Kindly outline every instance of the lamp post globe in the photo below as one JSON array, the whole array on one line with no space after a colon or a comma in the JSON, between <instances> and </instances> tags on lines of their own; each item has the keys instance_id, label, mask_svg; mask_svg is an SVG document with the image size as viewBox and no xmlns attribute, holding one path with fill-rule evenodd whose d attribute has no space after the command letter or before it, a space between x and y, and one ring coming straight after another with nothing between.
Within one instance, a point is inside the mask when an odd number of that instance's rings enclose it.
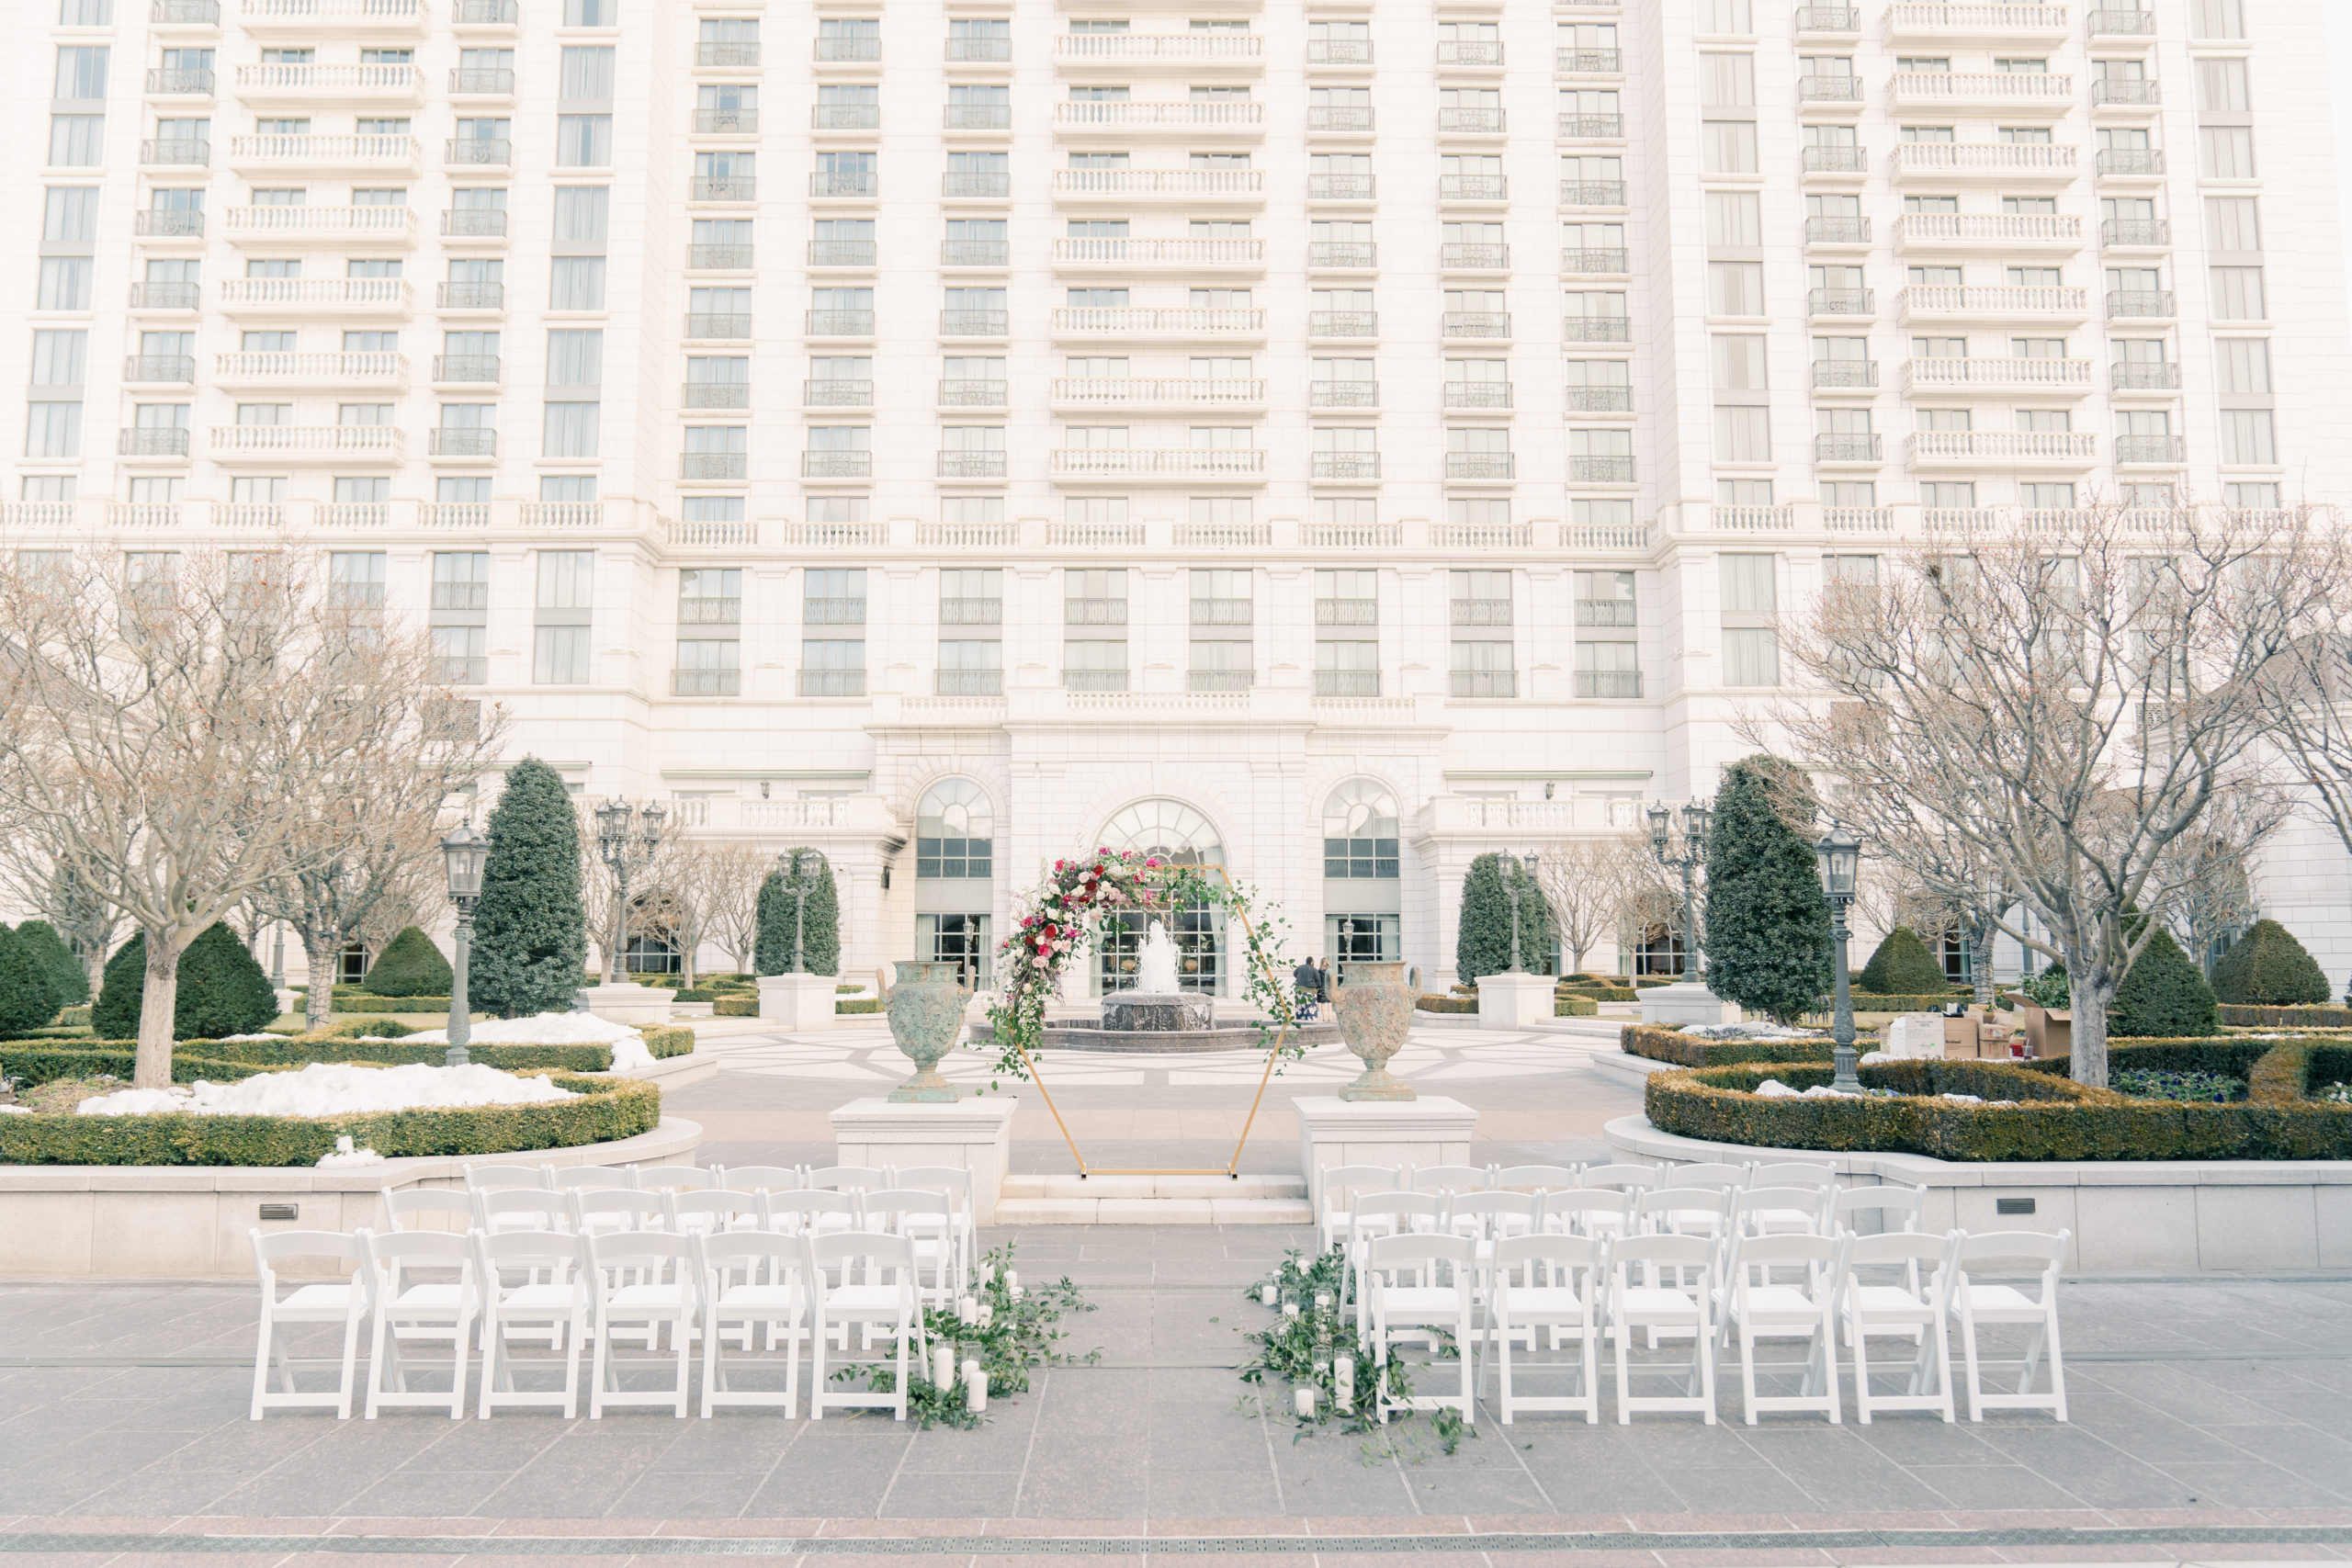
<instances>
[{"instance_id":1,"label":"lamp post globe","mask_svg":"<svg viewBox=\"0 0 2352 1568\"><path fill-rule=\"evenodd\" d=\"M441 841L448 895L457 913L445 1066L455 1066L468 1065L470 1031L469 972L473 911L480 897L490 842L486 835L478 834L463 821Z\"/></svg>"},{"instance_id":2,"label":"lamp post globe","mask_svg":"<svg viewBox=\"0 0 2352 1568\"><path fill-rule=\"evenodd\" d=\"M1848 964L1849 930L1846 914L1856 892L1860 844L1834 821L1829 831L1815 844L1823 888L1832 919L1834 1009L1833 1030L1834 1087L1844 1092L1859 1093L1861 1088L1856 1071L1855 1029Z\"/></svg>"}]
</instances>

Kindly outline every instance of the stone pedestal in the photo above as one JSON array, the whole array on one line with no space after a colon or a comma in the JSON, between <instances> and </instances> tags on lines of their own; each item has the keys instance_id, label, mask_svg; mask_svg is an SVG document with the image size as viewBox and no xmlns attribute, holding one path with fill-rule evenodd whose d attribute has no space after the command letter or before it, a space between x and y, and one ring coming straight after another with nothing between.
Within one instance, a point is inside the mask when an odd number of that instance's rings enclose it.
<instances>
[{"instance_id":1,"label":"stone pedestal","mask_svg":"<svg viewBox=\"0 0 2352 1568\"><path fill-rule=\"evenodd\" d=\"M1678 1027L1694 1024L1717 1024L1741 1021L1742 1014L1738 1006L1715 996L1703 985L1693 981L1681 981L1668 986L1645 988L1639 992L1643 1023Z\"/></svg>"},{"instance_id":2,"label":"stone pedestal","mask_svg":"<svg viewBox=\"0 0 2352 1568\"><path fill-rule=\"evenodd\" d=\"M1524 1031L1554 1017L1555 983L1552 976L1522 973L1501 973L1483 976L1477 979L1479 1028L1486 1031Z\"/></svg>"},{"instance_id":3,"label":"stone pedestal","mask_svg":"<svg viewBox=\"0 0 2352 1568\"><path fill-rule=\"evenodd\" d=\"M1477 1112L1467 1105L1447 1097L1425 1097L1408 1101L1344 1101L1334 1096L1303 1096L1291 1102L1299 1125L1301 1163L1312 1202L1320 1203L1318 1171L1324 1167L1354 1164L1421 1168L1470 1163L1470 1144Z\"/></svg>"},{"instance_id":4,"label":"stone pedestal","mask_svg":"<svg viewBox=\"0 0 2352 1568\"><path fill-rule=\"evenodd\" d=\"M669 988L631 984L601 984L582 988L578 994L591 1014L613 1022L639 1028L668 1026L674 995Z\"/></svg>"},{"instance_id":5,"label":"stone pedestal","mask_svg":"<svg viewBox=\"0 0 2352 1568\"><path fill-rule=\"evenodd\" d=\"M902 1103L877 1097L852 1100L830 1112L837 1142L836 1164L873 1167L948 1166L970 1170L977 1223L991 1224L1008 1170L1012 1123L1019 1100L1004 1095L946 1102Z\"/></svg>"},{"instance_id":6,"label":"stone pedestal","mask_svg":"<svg viewBox=\"0 0 2352 1568\"><path fill-rule=\"evenodd\" d=\"M832 1028L836 1022L836 977L806 974L787 974L760 977L757 981L761 1021L777 1022L786 1030L801 1031Z\"/></svg>"}]
</instances>

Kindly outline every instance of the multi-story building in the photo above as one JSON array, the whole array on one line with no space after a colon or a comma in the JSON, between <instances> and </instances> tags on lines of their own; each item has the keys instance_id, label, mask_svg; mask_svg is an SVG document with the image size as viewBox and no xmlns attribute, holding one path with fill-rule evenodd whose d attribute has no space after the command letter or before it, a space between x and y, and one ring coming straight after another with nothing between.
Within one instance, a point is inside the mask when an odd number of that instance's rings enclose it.
<instances>
[{"instance_id":1,"label":"multi-story building","mask_svg":"<svg viewBox=\"0 0 2352 1568\"><path fill-rule=\"evenodd\" d=\"M1780 688L1776 615L1938 532L2113 499L2267 513L2345 491L2346 320L2320 0L2109 0L2106 5L1696 0L1507 7L1498 0L828 0L776 10L758 0L18 0L0 288L9 542L165 551L293 528L330 553L338 578L430 624L449 680L516 713L515 740L590 793L669 799L684 832L827 850L843 880L848 965L981 948L1045 863L1099 842L1196 850L1280 900L1305 948L1450 966L1461 873L1473 854L1633 826L1641 802L1702 792L1743 745L1731 721ZM2311 876L2267 900L2339 911ZM1191 932L1204 984L1230 955Z\"/></svg>"}]
</instances>

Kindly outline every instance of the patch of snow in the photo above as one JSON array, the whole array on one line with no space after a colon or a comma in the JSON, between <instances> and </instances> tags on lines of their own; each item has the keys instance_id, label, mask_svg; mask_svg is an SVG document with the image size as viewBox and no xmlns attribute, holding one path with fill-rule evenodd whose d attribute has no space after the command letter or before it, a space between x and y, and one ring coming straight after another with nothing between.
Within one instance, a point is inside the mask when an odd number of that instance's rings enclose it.
<instances>
[{"instance_id":1,"label":"patch of snow","mask_svg":"<svg viewBox=\"0 0 2352 1568\"><path fill-rule=\"evenodd\" d=\"M286 1037L282 1035L266 1032L256 1032L253 1033L239 1033L219 1036L218 1040L222 1043L243 1042L282 1042Z\"/></svg>"},{"instance_id":2,"label":"patch of snow","mask_svg":"<svg viewBox=\"0 0 2352 1568\"><path fill-rule=\"evenodd\" d=\"M28 1114L33 1114L29 1108L19 1105L8 1104L10 1105L0 1105L0 1113Z\"/></svg>"},{"instance_id":3,"label":"patch of snow","mask_svg":"<svg viewBox=\"0 0 2352 1568\"><path fill-rule=\"evenodd\" d=\"M1679 1032L1687 1037L1712 1040L1793 1041L1810 1041L1828 1038L1823 1032L1789 1029L1771 1023L1739 1023L1689 1025Z\"/></svg>"},{"instance_id":4,"label":"patch of snow","mask_svg":"<svg viewBox=\"0 0 2352 1568\"><path fill-rule=\"evenodd\" d=\"M1827 1085L1818 1085L1801 1091L1794 1089L1775 1078L1768 1078L1758 1085L1753 1092L1760 1098L1860 1098Z\"/></svg>"},{"instance_id":5,"label":"patch of snow","mask_svg":"<svg viewBox=\"0 0 2352 1568\"><path fill-rule=\"evenodd\" d=\"M371 1148L345 1152L340 1151L322 1156L317 1163L317 1168L341 1168L385 1164L385 1157Z\"/></svg>"},{"instance_id":6,"label":"patch of snow","mask_svg":"<svg viewBox=\"0 0 2352 1568\"><path fill-rule=\"evenodd\" d=\"M527 1018L475 1021L470 1028L470 1042L484 1044L522 1043L541 1044L579 1043L614 1043L624 1039L642 1044L639 1030L583 1012L572 1013L541 1013ZM447 1043L447 1028L406 1034L402 1039L409 1043Z\"/></svg>"},{"instance_id":7,"label":"patch of snow","mask_svg":"<svg viewBox=\"0 0 2352 1568\"><path fill-rule=\"evenodd\" d=\"M249 1114L312 1117L351 1113L545 1102L575 1097L543 1076L521 1077L477 1064L455 1068L414 1063L390 1068L315 1063L291 1073L265 1073L225 1086L200 1080L187 1088L123 1090L82 1100L76 1113L87 1115L146 1114L184 1111L198 1114Z\"/></svg>"},{"instance_id":8,"label":"patch of snow","mask_svg":"<svg viewBox=\"0 0 2352 1568\"><path fill-rule=\"evenodd\" d=\"M612 1043L613 1061L609 1072L616 1074L637 1068L651 1067L655 1060L640 1035L632 1032L625 1037L615 1040Z\"/></svg>"},{"instance_id":9,"label":"patch of snow","mask_svg":"<svg viewBox=\"0 0 2352 1568\"><path fill-rule=\"evenodd\" d=\"M1941 1098L1959 1102L1979 1104L1984 1103L1982 1097L1951 1091L1943 1091Z\"/></svg>"}]
</instances>

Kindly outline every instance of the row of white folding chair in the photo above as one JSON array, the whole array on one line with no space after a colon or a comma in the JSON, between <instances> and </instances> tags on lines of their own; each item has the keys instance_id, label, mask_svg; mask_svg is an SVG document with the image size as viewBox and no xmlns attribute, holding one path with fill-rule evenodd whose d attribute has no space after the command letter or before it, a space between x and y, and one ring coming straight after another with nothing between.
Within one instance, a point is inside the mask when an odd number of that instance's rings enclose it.
<instances>
[{"instance_id":1,"label":"row of white folding chair","mask_svg":"<svg viewBox=\"0 0 2352 1568\"><path fill-rule=\"evenodd\" d=\"M1430 1167L1335 1166L1319 1168L1317 1175L1322 1204L1318 1218L1323 1251L1339 1247L1348 1232L1348 1212L1354 1196L1360 1192L1408 1191L1448 1197L1489 1190L1538 1191L1575 1187L1581 1166L1525 1165L1510 1167L1448 1165Z\"/></svg>"},{"instance_id":2,"label":"row of white folding chair","mask_svg":"<svg viewBox=\"0 0 2352 1568\"><path fill-rule=\"evenodd\" d=\"M919 1367L925 1341L913 1240L859 1231L822 1236L743 1230L713 1235L408 1232L379 1236L367 1231L252 1233L263 1292L251 1417L260 1419L266 1408L329 1408L350 1417L359 1324L372 1317L366 1417L389 1405L446 1406L453 1419L465 1414L471 1329L480 1317L482 1341L478 1414L487 1419L497 1406L553 1406L576 1416L582 1349L592 1343L590 1416L598 1418L606 1405L664 1404L685 1416L692 1342L703 1341L703 1415L724 1404L783 1405L788 1418L797 1407L798 1346L810 1347L812 1418L828 1409L880 1405L904 1419L910 1352ZM295 1371L320 1363L288 1356L280 1330L293 1324L340 1325L344 1336L334 1393L300 1392ZM861 1341L887 1340L894 1357L889 1393L836 1393L825 1365L832 1340L849 1362L853 1328ZM670 1325L672 1387L662 1391L623 1391L616 1329L635 1325L654 1353L662 1325ZM561 1391L517 1391L509 1334L516 1329L554 1345L565 1375ZM420 1329L450 1346L448 1392L412 1392L400 1329ZM764 1326L770 1350L784 1342L784 1393L729 1390L729 1367L754 1361L754 1330ZM281 1298L275 1265L290 1258L328 1258L347 1266L342 1278L299 1285ZM743 1357L728 1356L729 1331L740 1337ZM280 1390L267 1388L270 1371L278 1371Z\"/></svg>"},{"instance_id":3,"label":"row of white folding chair","mask_svg":"<svg viewBox=\"0 0 2352 1568\"><path fill-rule=\"evenodd\" d=\"M690 1166L612 1167L599 1166L570 1167L481 1164L468 1164L464 1170L467 1191L525 1190L557 1191L616 1190L650 1192L702 1190L722 1185L717 1168Z\"/></svg>"}]
</instances>

